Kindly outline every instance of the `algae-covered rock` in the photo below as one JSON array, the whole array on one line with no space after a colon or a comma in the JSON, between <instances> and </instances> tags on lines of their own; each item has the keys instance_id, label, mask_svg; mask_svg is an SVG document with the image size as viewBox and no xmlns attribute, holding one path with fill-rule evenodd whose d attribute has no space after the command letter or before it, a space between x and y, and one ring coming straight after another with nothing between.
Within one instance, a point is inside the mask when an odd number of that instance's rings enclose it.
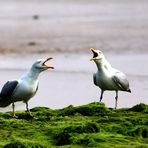
<instances>
[{"instance_id":1,"label":"algae-covered rock","mask_svg":"<svg viewBox=\"0 0 148 148\"><path fill-rule=\"evenodd\" d=\"M137 126L131 130L128 131L128 135L135 137L137 137L148 138L148 126Z\"/></svg>"},{"instance_id":2,"label":"algae-covered rock","mask_svg":"<svg viewBox=\"0 0 148 148\"><path fill-rule=\"evenodd\" d=\"M76 112L75 107L71 105L69 106L59 110L57 110L57 115L60 116L70 116L75 114Z\"/></svg>"},{"instance_id":3,"label":"algae-covered rock","mask_svg":"<svg viewBox=\"0 0 148 148\"><path fill-rule=\"evenodd\" d=\"M55 143L54 141L55 145L59 146L66 145L67 145L71 143L70 140L71 135L68 131L64 129L64 130L56 134L55 133L54 139Z\"/></svg>"},{"instance_id":4,"label":"algae-covered rock","mask_svg":"<svg viewBox=\"0 0 148 148\"><path fill-rule=\"evenodd\" d=\"M79 145L81 145L85 147L98 147L94 139L92 139L94 138L88 135L84 135L84 136L76 138L75 139L75 143Z\"/></svg>"},{"instance_id":5,"label":"algae-covered rock","mask_svg":"<svg viewBox=\"0 0 148 148\"><path fill-rule=\"evenodd\" d=\"M45 107L36 107L30 110L34 117L41 121L45 121L50 120L52 116L55 116L55 111L49 108Z\"/></svg>"},{"instance_id":6,"label":"algae-covered rock","mask_svg":"<svg viewBox=\"0 0 148 148\"><path fill-rule=\"evenodd\" d=\"M148 114L148 105L141 103L137 105L136 105L129 109L132 111L139 112L147 112Z\"/></svg>"},{"instance_id":7,"label":"algae-covered rock","mask_svg":"<svg viewBox=\"0 0 148 148\"><path fill-rule=\"evenodd\" d=\"M17 140L15 141L14 141L10 143L5 145L3 148L45 148L45 147L39 144L34 144L23 142L21 142Z\"/></svg>"},{"instance_id":8,"label":"algae-covered rock","mask_svg":"<svg viewBox=\"0 0 148 148\"><path fill-rule=\"evenodd\" d=\"M98 127L97 123L89 122L86 123L81 125L74 125L66 127L62 130L55 134L54 139L55 143L54 141L55 145L59 146L71 144L73 143L72 137L74 134L78 134L87 133L87 134L92 133L96 133L100 132L100 128Z\"/></svg>"},{"instance_id":9,"label":"algae-covered rock","mask_svg":"<svg viewBox=\"0 0 148 148\"><path fill-rule=\"evenodd\" d=\"M79 125L74 125L66 127L67 128L63 129L69 133L96 133L100 131L100 129L98 125L96 124L98 123L91 122L87 122L87 123Z\"/></svg>"},{"instance_id":10,"label":"algae-covered rock","mask_svg":"<svg viewBox=\"0 0 148 148\"><path fill-rule=\"evenodd\" d=\"M14 141L16 142L12 142L4 146L3 148L27 148L27 145L25 143L18 141Z\"/></svg>"},{"instance_id":11,"label":"algae-covered rock","mask_svg":"<svg viewBox=\"0 0 148 148\"><path fill-rule=\"evenodd\" d=\"M35 114L38 115L52 115L50 116L54 115L54 110L51 109L47 107L36 107L30 110L30 111Z\"/></svg>"},{"instance_id":12,"label":"algae-covered rock","mask_svg":"<svg viewBox=\"0 0 148 148\"><path fill-rule=\"evenodd\" d=\"M59 110L59 114L57 115L67 116L72 115L76 115L74 114L78 113L84 116L94 116L98 115L102 116L106 115L106 114L111 112L107 107L106 108L104 103L97 102L93 102L95 103L91 103L89 104L76 107L70 106L63 109Z\"/></svg>"},{"instance_id":13,"label":"algae-covered rock","mask_svg":"<svg viewBox=\"0 0 148 148\"><path fill-rule=\"evenodd\" d=\"M46 147L53 148L57 147L66 148L71 147L69 148L100 147L104 147L108 148L113 147L119 147L123 148L126 144L126 148L148 147L148 122L147 105L143 104L139 104L131 108L112 110L106 107L103 103L98 102L94 102L89 104L74 107L72 105L62 109L53 110L49 108L45 107L37 107L30 110L35 118L28 118L24 111L17 111L16 114L19 118L12 118L11 114L13 114L9 112L5 113L0 113L0 147L11 148L41 148Z\"/></svg>"}]
</instances>

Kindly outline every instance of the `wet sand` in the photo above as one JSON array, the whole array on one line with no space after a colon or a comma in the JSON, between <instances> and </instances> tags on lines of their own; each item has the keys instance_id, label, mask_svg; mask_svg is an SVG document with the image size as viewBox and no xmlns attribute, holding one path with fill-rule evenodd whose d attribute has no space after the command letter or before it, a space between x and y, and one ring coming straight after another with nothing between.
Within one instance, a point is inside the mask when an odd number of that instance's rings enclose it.
<instances>
[{"instance_id":1,"label":"wet sand","mask_svg":"<svg viewBox=\"0 0 148 148\"><path fill-rule=\"evenodd\" d=\"M30 108L37 106L46 106L52 108L62 108L69 105L80 105L88 103L95 101L99 101L100 89L96 87L93 83L92 75L96 71L96 67L94 63L88 60L92 54L60 54L62 55L57 54L53 54L54 60L50 63L55 66L56 70L51 70L41 74L39 78L40 82L39 89L35 97L30 100L29 103ZM148 80L147 82L148 77L147 73L148 73L147 69L140 65L145 65L148 61L147 55L143 54L139 54L135 55L131 54L126 55L110 54L106 53L107 58L115 68L119 69L127 74L129 80L132 93L120 92L119 97L118 107L130 107L140 102L148 104ZM35 54L31 56L26 56L22 57L17 55L6 56L4 59L6 59L6 63L3 59L1 55L0 60L0 65L4 65L2 66L0 72L1 70L0 88L8 79L13 79L17 78L26 72L34 60L40 57L45 57L45 54L37 55L39 54ZM110 107L114 107L115 99L115 92L106 91L104 95L103 101L106 105ZM17 109L25 109L25 104L21 103L16 103ZM11 110L11 106L4 109L0 109L2 111Z\"/></svg>"}]
</instances>

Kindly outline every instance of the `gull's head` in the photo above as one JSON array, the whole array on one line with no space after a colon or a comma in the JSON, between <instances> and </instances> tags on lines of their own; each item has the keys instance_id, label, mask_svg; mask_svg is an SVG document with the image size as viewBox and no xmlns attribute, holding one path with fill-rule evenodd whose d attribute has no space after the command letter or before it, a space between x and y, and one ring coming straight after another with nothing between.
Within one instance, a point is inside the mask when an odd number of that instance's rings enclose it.
<instances>
[{"instance_id":1,"label":"gull's head","mask_svg":"<svg viewBox=\"0 0 148 148\"><path fill-rule=\"evenodd\" d=\"M93 57L89 60L93 61L91 60L95 61L98 61L103 59L104 57L103 52L99 50L93 49L95 48L90 48L90 49L93 53Z\"/></svg>"},{"instance_id":2,"label":"gull's head","mask_svg":"<svg viewBox=\"0 0 148 148\"><path fill-rule=\"evenodd\" d=\"M32 69L36 69L40 71L40 72L43 71L47 70L48 69L54 69L54 67L46 63L50 60L54 58L50 57L46 59L39 59L34 63L32 67L34 68Z\"/></svg>"}]
</instances>

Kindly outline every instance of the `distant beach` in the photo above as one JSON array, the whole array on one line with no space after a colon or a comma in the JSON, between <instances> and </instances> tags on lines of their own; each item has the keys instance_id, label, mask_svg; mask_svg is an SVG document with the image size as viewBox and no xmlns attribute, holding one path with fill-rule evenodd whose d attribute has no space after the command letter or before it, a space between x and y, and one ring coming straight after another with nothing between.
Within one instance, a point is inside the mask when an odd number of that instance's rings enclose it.
<instances>
[{"instance_id":1,"label":"distant beach","mask_svg":"<svg viewBox=\"0 0 148 148\"><path fill-rule=\"evenodd\" d=\"M148 15L147 10L148 0L136 0L132 1L124 0L117 1L119 0L81 0L77 1L71 0L60 0L56 1L52 0L7 0L3 1L0 1L0 53L12 52L21 53L19 52L27 53L31 52L36 53L53 52L87 52L90 47L94 47L99 48L105 51L118 53L127 52L133 52L131 53L140 52L147 52L148 42Z\"/></svg>"}]
</instances>

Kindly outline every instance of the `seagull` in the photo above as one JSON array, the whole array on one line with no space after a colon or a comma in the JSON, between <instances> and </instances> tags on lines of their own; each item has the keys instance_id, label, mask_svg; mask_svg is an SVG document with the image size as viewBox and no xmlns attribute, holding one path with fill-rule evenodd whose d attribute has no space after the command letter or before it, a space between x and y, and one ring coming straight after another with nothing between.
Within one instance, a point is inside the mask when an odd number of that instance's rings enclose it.
<instances>
[{"instance_id":1,"label":"seagull","mask_svg":"<svg viewBox=\"0 0 148 148\"><path fill-rule=\"evenodd\" d=\"M21 75L20 79L16 80L7 81L4 85L0 93L0 107L6 107L12 103L13 115L13 117L16 117L15 112L15 105L14 103L19 101L23 101L26 105L26 109L30 116L32 116L30 110L29 112L28 103L29 99L31 99L36 93L38 89L38 77L41 72L46 70L49 69L54 69L54 67L52 66L50 66L46 63L50 60L54 58L50 57L46 59L39 59L36 61L34 63L29 71L22 76Z\"/></svg>"},{"instance_id":2,"label":"seagull","mask_svg":"<svg viewBox=\"0 0 148 148\"><path fill-rule=\"evenodd\" d=\"M102 51L94 49L95 48L91 48L89 49L93 52L93 56L90 60L95 62L97 66L97 71L93 76L94 84L100 88L101 90L100 101L101 103L101 99L102 101L104 91L108 90L117 92L116 93L115 100L115 110L117 107L118 95L118 91L122 91L131 92L130 88L129 87L129 81L127 79L125 74L118 70L113 68L109 62L106 59Z\"/></svg>"}]
</instances>

